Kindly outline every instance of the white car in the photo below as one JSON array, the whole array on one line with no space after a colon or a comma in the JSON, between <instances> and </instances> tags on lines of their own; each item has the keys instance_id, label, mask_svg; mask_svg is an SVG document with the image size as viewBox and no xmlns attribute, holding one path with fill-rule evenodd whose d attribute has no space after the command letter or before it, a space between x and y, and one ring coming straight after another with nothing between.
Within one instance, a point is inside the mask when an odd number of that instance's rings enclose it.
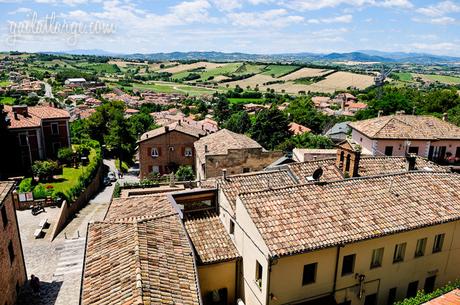
<instances>
[{"instance_id":1,"label":"white car","mask_svg":"<svg viewBox=\"0 0 460 305\"><path fill-rule=\"evenodd\" d=\"M107 176L110 180L112 182L118 181L117 180L117 179L114 173L115 172L109 172Z\"/></svg>"}]
</instances>

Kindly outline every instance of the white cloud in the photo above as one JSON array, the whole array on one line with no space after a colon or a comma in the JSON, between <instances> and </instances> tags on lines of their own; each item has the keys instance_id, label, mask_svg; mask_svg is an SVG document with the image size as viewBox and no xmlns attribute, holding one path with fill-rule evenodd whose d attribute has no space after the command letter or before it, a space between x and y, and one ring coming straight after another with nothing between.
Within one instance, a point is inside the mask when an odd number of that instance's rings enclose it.
<instances>
[{"instance_id":1,"label":"white cloud","mask_svg":"<svg viewBox=\"0 0 460 305\"><path fill-rule=\"evenodd\" d=\"M340 5L346 5L351 6L355 8L365 6L373 6L389 8L410 8L414 5L408 0L385 0L381 1L377 0L284 0L282 3L286 6L294 9L302 11L313 10L317 10L325 8L331 8L336 7Z\"/></svg>"},{"instance_id":2,"label":"white cloud","mask_svg":"<svg viewBox=\"0 0 460 305\"><path fill-rule=\"evenodd\" d=\"M412 43L411 45L412 47L420 50L431 51L447 51L458 50L459 46L456 44L448 42L442 42L440 43L431 44L419 43Z\"/></svg>"},{"instance_id":3,"label":"white cloud","mask_svg":"<svg viewBox=\"0 0 460 305\"><path fill-rule=\"evenodd\" d=\"M456 19L451 17L445 16L444 17L430 18L412 18L413 21L421 23L428 23L436 25L447 25L456 23Z\"/></svg>"},{"instance_id":4,"label":"white cloud","mask_svg":"<svg viewBox=\"0 0 460 305\"><path fill-rule=\"evenodd\" d=\"M425 7L424 7L417 9L417 12L424 15L432 17L438 17L443 16L450 13L460 12L460 6L455 3L451 1L445 1L432 5Z\"/></svg>"},{"instance_id":5,"label":"white cloud","mask_svg":"<svg viewBox=\"0 0 460 305\"><path fill-rule=\"evenodd\" d=\"M292 24L299 23L304 21L304 17L301 16L291 15L288 14L287 10L283 9L273 9L269 10L260 12L248 12L232 13L228 14L228 19L233 25L238 26L261 27L265 27L269 26L273 27L278 28L284 27Z\"/></svg>"},{"instance_id":6,"label":"white cloud","mask_svg":"<svg viewBox=\"0 0 460 305\"><path fill-rule=\"evenodd\" d=\"M8 12L9 15L22 14L27 14L32 12L32 9L23 7L21 7L13 11Z\"/></svg>"},{"instance_id":7,"label":"white cloud","mask_svg":"<svg viewBox=\"0 0 460 305\"><path fill-rule=\"evenodd\" d=\"M229 12L242 7L242 1L238 0L213 0L213 5L219 9L217 10Z\"/></svg>"},{"instance_id":8,"label":"white cloud","mask_svg":"<svg viewBox=\"0 0 460 305\"><path fill-rule=\"evenodd\" d=\"M353 16L348 14L349 15L344 15L335 17L327 18L315 19L311 19L307 20L307 23L316 24L324 23L328 24L333 23L348 23L352 22Z\"/></svg>"}]
</instances>

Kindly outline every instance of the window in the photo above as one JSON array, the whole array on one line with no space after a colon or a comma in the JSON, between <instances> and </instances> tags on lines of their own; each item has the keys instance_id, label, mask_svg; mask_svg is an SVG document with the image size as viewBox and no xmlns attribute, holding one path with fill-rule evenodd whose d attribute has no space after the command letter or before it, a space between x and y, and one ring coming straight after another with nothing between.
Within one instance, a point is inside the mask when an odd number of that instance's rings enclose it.
<instances>
[{"instance_id":1,"label":"window","mask_svg":"<svg viewBox=\"0 0 460 305\"><path fill-rule=\"evenodd\" d=\"M365 297L365 300L364 305L376 305L377 303L377 294L370 294Z\"/></svg>"},{"instance_id":2,"label":"window","mask_svg":"<svg viewBox=\"0 0 460 305\"><path fill-rule=\"evenodd\" d=\"M234 235L232 234L234 234L235 224L233 220L230 220L230 234Z\"/></svg>"},{"instance_id":3,"label":"window","mask_svg":"<svg viewBox=\"0 0 460 305\"><path fill-rule=\"evenodd\" d=\"M243 168L243 173L249 173L250 172L250 168Z\"/></svg>"},{"instance_id":4,"label":"window","mask_svg":"<svg viewBox=\"0 0 460 305\"><path fill-rule=\"evenodd\" d=\"M8 218L6 212L6 207L4 204L1 209L1 215L4 229L7 226L8 222Z\"/></svg>"},{"instance_id":5,"label":"window","mask_svg":"<svg viewBox=\"0 0 460 305\"><path fill-rule=\"evenodd\" d=\"M434 291L436 276L429 276L431 277L427 277L424 284L424 292L426 293L430 293Z\"/></svg>"},{"instance_id":6,"label":"window","mask_svg":"<svg viewBox=\"0 0 460 305\"><path fill-rule=\"evenodd\" d=\"M425 252L426 245L427 241L427 238L421 238L423 239L419 239L417 242L415 253L415 257L419 257L424 256Z\"/></svg>"},{"instance_id":7,"label":"window","mask_svg":"<svg viewBox=\"0 0 460 305\"><path fill-rule=\"evenodd\" d=\"M392 305L394 304L396 300L396 295L397 289L395 286L393 289L392 287L389 291L387 303L387 305Z\"/></svg>"},{"instance_id":8,"label":"window","mask_svg":"<svg viewBox=\"0 0 460 305\"><path fill-rule=\"evenodd\" d=\"M406 243L400 243L402 244L397 244L395 247L394 255L393 259L393 263L402 262L404 259L405 251L406 247Z\"/></svg>"},{"instance_id":9,"label":"window","mask_svg":"<svg viewBox=\"0 0 460 305\"><path fill-rule=\"evenodd\" d=\"M441 252L442 250L443 243L445 234L439 234L435 236L435 238L433 246L433 253Z\"/></svg>"},{"instance_id":10,"label":"window","mask_svg":"<svg viewBox=\"0 0 460 305\"><path fill-rule=\"evenodd\" d=\"M386 146L385 149L385 155L388 156L392 156L393 154L393 146Z\"/></svg>"},{"instance_id":11,"label":"window","mask_svg":"<svg viewBox=\"0 0 460 305\"><path fill-rule=\"evenodd\" d=\"M383 258L384 248L380 248L378 249L374 249L373 251L371 263L370 267L371 269L375 268L380 267L382 266L382 262Z\"/></svg>"},{"instance_id":12,"label":"window","mask_svg":"<svg viewBox=\"0 0 460 305\"><path fill-rule=\"evenodd\" d=\"M302 285L306 285L308 284L315 283L316 279L317 263L314 263L305 265L304 264L303 273Z\"/></svg>"},{"instance_id":13,"label":"window","mask_svg":"<svg viewBox=\"0 0 460 305\"><path fill-rule=\"evenodd\" d=\"M418 154L419 150L419 147L409 147L408 152L409 153L414 154Z\"/></svg>"},{"instance_id":14,"label":"window","mask_svg":"<svg viewBox=\"0 0 460 305\"><path fill-rule=\"evenodd\" d=\"M26 133L23 133L19 134L19 144L22 146L27 146L28 144L27 134Z\"/></svg>"},{"instance_id":15,"label":"window","mask_svg":"<svg viewBox=\"0 0 460 305\"><path fill-rule=\"evenodd\" d=\"M343 257L342 274L342 276L349 275L347 274L351 274L354 272L355 254L351 254L353 255L348 255Z\"/></svg>"},{"instance_id":16,"label":"window","mask_svg":"<svg viewBox=\"0 0 460 305\"><path fill-rule=\"evenodd\" d=\"M187 157L191 157L193 155L193 151L191 147L186 147L185 150L185 154L183 154Z\"/></svg>"},{"instance_id":17,"label":"window","mask_svg":"<svg viewBox=\"0 0 460 305\"><path fill-rule=\"evenodd\" d=\"M255 279L256 283L260 289L261 287L262 289L262 280L263 268L259 262L257 260L256 263L256 270Z\"/></svg>"},{"instance_id":18,"label":"window","mask_svg":"<svg viewBox=\"0 0 460 305\"><path fill-rule=\"evenodd\" d=\"M8 246L8 250L11 264L13 263L15 255L14 252L13 244L12 241L10 241Z\"/></svg>"},{"instance_id":19,"label":"window","mask_svg":"<svg viewBox=\"0 0 460 305\"><path fill-rule=\"evenodd\" d=\"M61 143L57 142L53 142L55 143L52 143L52 147L54 155L55 153L56 155L61 147Z\"/></svg>"},{"instance_id":20,"label":"window","mask_svg":"<svg viewBox=\"0 0 460 305\"><path fill-rule=\"evenodd\" d=\"M151 166L150 168L150 172L153 173L160 173L160 167L158 166Z\"/></svg>"},{"instance_id":21,"label":"window","mask_svg":"<svg viewBox=\"0 0 460 305\"><path fill-rule=\"evenodd\" d=\"M407 291L407 293L406 297L409 298L416 296L418 287L418 281L414 281L414 282L409 283Z\"/></svg>"},{"instance_id":22,"label":"window","mask_svg":"<svg viewBox=\"0 0 460 305\"><path fill-rule=\"evenodd\" d=\"M52 134L54 135L58 135L59 133L59 127L58 123L52 123L51 126Z\"/></svg>"},{"instance_id":23,"label":"window","mask_svg":"<svg viewBox=\"0 0 460 305\"><path fill-rule=\"evenodd\" d=\"M151 156L154 157L159 157L159 152L158 148L154 147L152 148L151 149Z\"/></svg>"}]
</instances>

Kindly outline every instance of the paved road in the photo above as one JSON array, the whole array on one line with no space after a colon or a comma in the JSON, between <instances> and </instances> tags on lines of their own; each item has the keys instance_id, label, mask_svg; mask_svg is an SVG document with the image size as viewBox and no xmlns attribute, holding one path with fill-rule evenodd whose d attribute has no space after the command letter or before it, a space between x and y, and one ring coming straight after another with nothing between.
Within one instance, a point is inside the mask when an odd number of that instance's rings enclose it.
<instances>
[{"instance_id":1,"label":"paved road","mask_svg":"<svg viewBox=\"0 0 460 305\"><path fill-rule=\"evenodd\" d=\"M32 216L29 210L23 211L18 211L18 219L20 227L26 265L28 275L34 274L38 276L42 282L41 296L32 297L30 287L26 286L18 299L17 305L27 304L62 305L79 305L79 298L87 228L88 223L103 220L113 194L114 185L102 189L84 208L80 210L61 233L51 242L49 236L51 229L49 229L44 239L34 239L33 231L42 217L48 217L52 228L56 221L59 210L47 208L47 213L39 217ZM113 161L104 159L104 163L113 171L115 167Z\"/></svg>"}]
</instances>

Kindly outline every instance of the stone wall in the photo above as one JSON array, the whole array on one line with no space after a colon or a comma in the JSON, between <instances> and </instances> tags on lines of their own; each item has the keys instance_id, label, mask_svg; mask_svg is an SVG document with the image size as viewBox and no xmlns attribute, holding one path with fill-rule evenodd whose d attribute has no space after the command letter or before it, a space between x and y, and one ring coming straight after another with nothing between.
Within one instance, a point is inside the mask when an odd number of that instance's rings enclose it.
<instances>
[{"instance_id":1,"label":"stone wall","mask_svg":"<svg viewBox=\"0 0 460 305\"><path fill-rule=\"evenodd\" d=\"M88 203L91 198L98 192L101 186L104 175L104 167L101 162L101 165L98 170L93 180L90 184L80 195L74 203L69 203L65 200L61 205L59 217L53 229L51 236L52 240L63 230L73 216Z\"/></svg>"},{"instance_id":2,"label":"stone wall","mask_svg":"<svg viewBox=\"0 0 460 305\"><path fill-rule=\"evenodd\" d=\"M227 155L206 155L205 174L207 178L216 177L222 175L222 169L226 169L228 175L239 174L246 172L251 172L263 170L266 167L283 156L283 152L279 151L264 151L258 147L253 149L229 149Z\"/></svg>"},{"instance_id":3,"label":"stone wall","mask_svg":"<svg viewBox=\"0 0 460 305\"><path fill-rule=\"evenodd\" d=\"M7 222L3 222L3 217L0 217L0 245L0 270L1 274L0 279L0 304L12 305L15 304L17 291L25 282L27 278L19 232L16 214L13 202L12 190L10 190L2 203L0 203L0 210L4 208L5 209ZM14 255L13 259L11 262L9 248L10 242L11 242Z\"/></svg>"}]
</instances>

